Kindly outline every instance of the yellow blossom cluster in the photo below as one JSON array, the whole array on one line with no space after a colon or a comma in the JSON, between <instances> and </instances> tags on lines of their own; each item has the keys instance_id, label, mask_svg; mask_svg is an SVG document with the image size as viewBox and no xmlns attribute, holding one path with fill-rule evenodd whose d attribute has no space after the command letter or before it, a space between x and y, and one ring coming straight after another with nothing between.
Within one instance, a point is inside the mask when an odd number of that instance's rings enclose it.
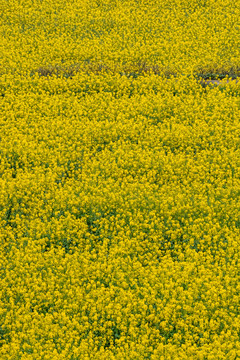
<instances>
[{"instance_id":1,"label":"yellow blossom cluster","mask_svg":"<svg viewBox=\"0 0 240 360\"><path fill-rule=\"evenodd\" d=\"M236 360L240 358L240 124L240 86L238 82L223 80L220 86L203 86L197 75L204 77L227 75L237 77L240 66L238 21L240 13L240 2L227 0L164 0L159 2L150 0L71 0L67 2L60 0L8 0L1 4L0 45L0 291L0 360L124 360Z\"/></svg>"},{"instance_id":2,"label":"yellow blossom cluster","mask_svg":"<svg viewBox=\"0 0 240 360\"><path fill-rule=\"evenodd\" d=\"M43 74L61 72L68 76L82 68L94 71L105 69L120 72L152 71L166 74L213 74L240 73L239 59L240 55L239 21L240 11L240 0L222 0L106 0L70 0L66 2L62 0L6 0L0 4L1 15L0 30L0 73L30 73L39 72Z\"/></svg>"}]
</instances>

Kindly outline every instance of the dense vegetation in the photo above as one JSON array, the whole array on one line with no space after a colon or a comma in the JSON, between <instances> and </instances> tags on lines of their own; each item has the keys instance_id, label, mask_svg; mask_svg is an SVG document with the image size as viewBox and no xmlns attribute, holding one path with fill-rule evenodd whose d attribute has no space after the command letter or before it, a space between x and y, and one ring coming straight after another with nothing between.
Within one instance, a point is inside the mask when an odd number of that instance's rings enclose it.
<instances>
[{"instance_id":1,"label":"dense vegetation","mask_svg":"<svg viewBox=\"0 0 240 360\"><path fill-rule=\"evenodd\" d=\"M239 26L240 2L203 0L139 1L35 0L22 2L10 0L1 4L0 46L0 247L0 359L5 360L82 360L102 359L205 360L232 360L240 358L240 268L239 263L240 251L240 85L236 82L223 80L220 86L202 86L201 78L238 78L240 66Z\"/></svg>"}]
</instances>

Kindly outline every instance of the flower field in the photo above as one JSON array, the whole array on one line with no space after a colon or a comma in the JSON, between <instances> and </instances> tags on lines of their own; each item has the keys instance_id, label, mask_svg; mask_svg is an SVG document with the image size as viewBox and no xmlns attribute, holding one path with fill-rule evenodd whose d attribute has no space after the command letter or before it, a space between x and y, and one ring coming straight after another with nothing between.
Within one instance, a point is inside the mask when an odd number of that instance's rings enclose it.
<instances>
[{"instance_id":1,"label":"flower field","mask_svg":"<svg viewBox=\"0 0 240 360\"><path fill-rule=\"evenodd\" d=\"M159 2L150 0L71 0L66 3L62 0L9 0L1 3L0 42L0 303L0 360L9 360L236 360L240 358L240 101L240 83L228 79L240 77L240 1L220 0L164 0ZM220 84L204 84L204 79L221 79Z\"/></svg>"}]
</instances>

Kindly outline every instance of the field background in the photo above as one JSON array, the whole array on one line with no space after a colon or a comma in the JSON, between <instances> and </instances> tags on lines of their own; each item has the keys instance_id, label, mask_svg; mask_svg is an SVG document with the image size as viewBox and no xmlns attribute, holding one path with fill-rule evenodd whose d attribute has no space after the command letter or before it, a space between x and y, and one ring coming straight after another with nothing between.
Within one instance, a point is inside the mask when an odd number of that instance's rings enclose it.
<instances>
[{"instance_id":1,"label":"field background","mask_svg":"<svg viewBox=\"0 0 240 360\"><path fill-rule=\"evenodd\" d=\"M84 359L233 360L240 358L240 267L239 263L240 209L240 84L224 78L238 78L240 66L240 2L216 0L112 1L9 1L0 2L0 280L0 357L4 360L80 360ZM224 79L220 86L202 86L201 79Z\"/></svg>"}]
</instances>

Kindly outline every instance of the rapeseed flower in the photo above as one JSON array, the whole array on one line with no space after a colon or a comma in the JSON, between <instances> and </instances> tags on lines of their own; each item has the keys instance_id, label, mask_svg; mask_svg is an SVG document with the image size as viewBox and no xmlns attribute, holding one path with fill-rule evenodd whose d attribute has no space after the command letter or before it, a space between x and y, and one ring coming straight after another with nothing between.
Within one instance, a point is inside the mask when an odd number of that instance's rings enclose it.
<instances>
[{"instance_id":1,"label":"rapeseed flower","mask_svg":"<svg viewBox=\"0 0 240 360\"><path fill-rule=\"evenodd\" d=\"M229 80L239 76L239 5L230 1L145 1L71 1L66 4L62 0L20 3L12 0L4 5L0 29L1 45L0 88L0 245L0 358L4 360L91 359L236 359L240 357L239 333L240 329L239 304L239 205L240 167L239 82Z\"/></svg>"}]
</instances>

